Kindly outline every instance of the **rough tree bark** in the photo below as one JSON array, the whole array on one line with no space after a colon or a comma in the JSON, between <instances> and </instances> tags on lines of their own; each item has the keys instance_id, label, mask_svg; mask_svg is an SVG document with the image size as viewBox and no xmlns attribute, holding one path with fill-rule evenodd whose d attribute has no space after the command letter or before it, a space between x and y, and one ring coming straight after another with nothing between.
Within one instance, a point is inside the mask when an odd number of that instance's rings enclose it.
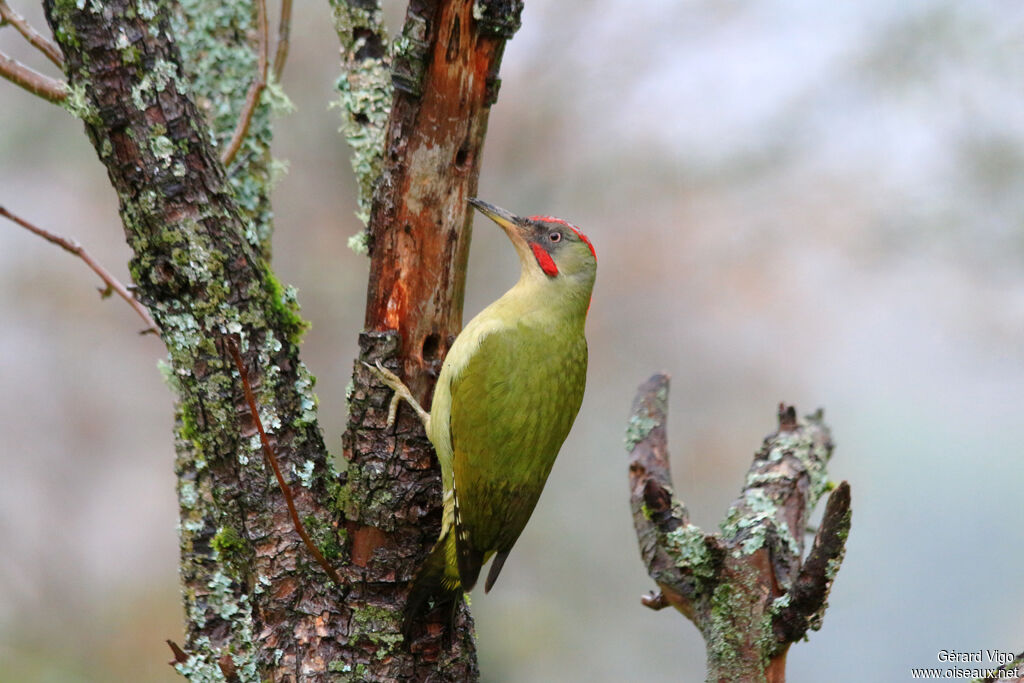
<instances>
[{"instance_id":1,"label":"rough tree bark","mask_svg":"<svg viewBox=\"0 0 1024 683\"><path fill-rule=\"evenodd\" d=\"M46 15L64 55L68 82L67 108L80 116L117 193L139 298L154 316L169 352L165 375L178 400L176 433L182 576L187 622L187 642L173 648L178 670L194 680L263 681L360 680L474 680L478 677L471 621L463 611L451 648L440 648L436 624L407 648L398 634L407 583L438 532L440 499L437 467L419 425L403 415L395 435L383 432L388 394L355 365L343 473L334 471L317 425L313 378L299 359L298 342L304 327L292 291L280 286L269 267L269 105L279 94L270 82L239 154L226 173L214 142L228 139L254 71L248 35L267 21L260 2L110 0L104 3L45 0ZM413 0L396 53L395 94L370 226L371 275L361 360L381 359L399 367L420 399L427 398L438 365L461 324L462 290L470 234L464 201L475 189L481 147L504 42L518 27L521 1ZM264 463L253 423L225 342L237 338L266 425L310 533L344 580L335 586L312 560L290 521L281 493ZM356 59L386 60L385 43L355 26L352 35ZM334 1L336 16L379 17L378 1ZM213 73L241 80L228 89L214 82Z\"/></svg>"},{"instance_id":2,"label":"rough tree bark","mask_svg":"<svg viewBox=\"0 0 1024 683\"><path fill-rule=\"evenodd\" d=\"M794 407L779 406L778 431L767 437L753 460L741 495L729 510L718 534L707 534L689 522L686 508L672 491L666 433L668 377L656 374L639 388L627 432L632 511L642 559L660 591L642 599L645 605L656 610L672 605L693 622L703 635L707 648L707 681L726 683L782 683L785 679L785 658L790 645L820 627L829 591L842 561L851 519L850 486L844 481L832 490L810 553L803 559L806 523L820 496L829 489L826 470L833 448L830 434L819 413L799 424Z\"/></svg>"}]
</instances>

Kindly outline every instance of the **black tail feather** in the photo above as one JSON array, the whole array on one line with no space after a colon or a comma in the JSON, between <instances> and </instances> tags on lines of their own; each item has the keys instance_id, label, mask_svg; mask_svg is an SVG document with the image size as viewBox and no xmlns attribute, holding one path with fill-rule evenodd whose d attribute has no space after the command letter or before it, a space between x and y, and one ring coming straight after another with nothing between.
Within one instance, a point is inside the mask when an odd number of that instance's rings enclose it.
<instances>
[{"instance_id":1,"label":"black tail feather","mask_svg":"<svg viewBox=\"0 0 1024 683\"><path fill-rule=\"evenodd\" d=\"M443 581L445 570L445 543L439 540L421 567L412 587L405 609L402 631L407 646L412 642L413 627L421 618L437 608L446 605L450 605L447 627L450 634L453 630L457 606L463 592L461 587L446 588Z\"/></svg>"},{"instance_id":2,"label":"black tail feather","mask_svg":"<svg viewBox=\"0 0 1024 683\"><path fill-rule=\"evenodd\" d=\"M484 553L477 550L467 543L457 540L456 539L458 569L463 590L467 592L471 591L476 584L484 561Z\"/></svg>"},{"instance_id":3,"label":"black tail feather","mask_svg":"<svg viewBox=\"0 0 1024 683\"><path fill-rule=\"evenodd\" d=\"M505 562L511 551L504 551L496 554L491 564L485 584L485 593L489 592L498 577Z\"/></svg>"}]
</instances>

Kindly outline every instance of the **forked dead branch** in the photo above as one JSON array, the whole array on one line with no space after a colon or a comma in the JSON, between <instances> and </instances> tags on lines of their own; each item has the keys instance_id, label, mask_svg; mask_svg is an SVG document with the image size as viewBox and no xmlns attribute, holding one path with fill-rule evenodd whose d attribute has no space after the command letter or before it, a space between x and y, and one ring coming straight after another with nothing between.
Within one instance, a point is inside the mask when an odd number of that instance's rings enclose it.
<instances>
[{"instance_id":1,"label":"forked dead branch","mask_svg":"<svg viewBox=\"0 0 1024 683\"><path fill-rule=\"evenodd\" d=\"M782 683L785 679L785 658L790 645L820 627L831 586L842 561L851 518L850 487L845 481L832 488L825 471L834 446L820 411L799 422L792 406L779 405L777 432L767 437L749 469L741 495L731 507L718 533L708 534L691 523L684 503L675 495L671 480L666 432L669 378L661 374L653 376L638 389L627 433L632 513L642 559L659 591L641 600L650 609L674 606L697 626L707 643L707 681ZM810 553L804 559L804 530L818 499L831 488L831 493Z\"/></svg>"}]
</instances>

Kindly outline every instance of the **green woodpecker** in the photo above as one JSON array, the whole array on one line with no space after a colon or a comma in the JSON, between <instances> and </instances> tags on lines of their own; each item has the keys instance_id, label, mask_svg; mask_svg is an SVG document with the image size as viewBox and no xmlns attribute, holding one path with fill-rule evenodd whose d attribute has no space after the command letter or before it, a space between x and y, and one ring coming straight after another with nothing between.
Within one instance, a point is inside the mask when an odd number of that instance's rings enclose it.
<instances>
[{"instance_id":1,"label":"green woodpecker","mask_svg":"<svg viewBox=\"0 0 1024 683\"><path fill-rule=\"evenodd\" d=\"M472 319L457 337L445 359L435 389L430 414L421 408L397 376L379 366L374 368L380 378L395 391L389 422L393 421L398 399L404 399L416 410L437 453L442 473L443 493L443 518L440 536L416 578L406 609L405 634L415 619L431 605L452 604L452 610L463 593L474 588L483 565L494 556L484 587L489 591L535 507L555 459L579 411L584 391L588 355L584 329L596 272L596 253L589 239L567 221L546 216L522 218L475 198L468 201L504 230L522 261L520 279L510 290Z\"/></svg>"}]
</instances>

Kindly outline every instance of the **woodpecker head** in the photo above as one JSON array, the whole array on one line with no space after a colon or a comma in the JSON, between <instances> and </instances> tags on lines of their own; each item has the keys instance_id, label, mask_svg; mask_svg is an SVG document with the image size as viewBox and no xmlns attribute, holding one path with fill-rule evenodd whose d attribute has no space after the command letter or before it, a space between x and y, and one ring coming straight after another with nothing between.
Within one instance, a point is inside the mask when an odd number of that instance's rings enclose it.
<instances>
[{"instance_id":1,"label":"woodpecker head","mask_svg":"<svg viewBox=\"0 0 1024 683\"><path fill-rule=\"evenodd\" d=\"M596 253L590 240L574 226L564 220L547 216L519 217L505 210L475 198L469 198L469 203L495 222L506 232L520 256L524 276L541 277L553 283L584 285L588 291L592 287L596 271Z\"/></svg>"}]
</instances>

